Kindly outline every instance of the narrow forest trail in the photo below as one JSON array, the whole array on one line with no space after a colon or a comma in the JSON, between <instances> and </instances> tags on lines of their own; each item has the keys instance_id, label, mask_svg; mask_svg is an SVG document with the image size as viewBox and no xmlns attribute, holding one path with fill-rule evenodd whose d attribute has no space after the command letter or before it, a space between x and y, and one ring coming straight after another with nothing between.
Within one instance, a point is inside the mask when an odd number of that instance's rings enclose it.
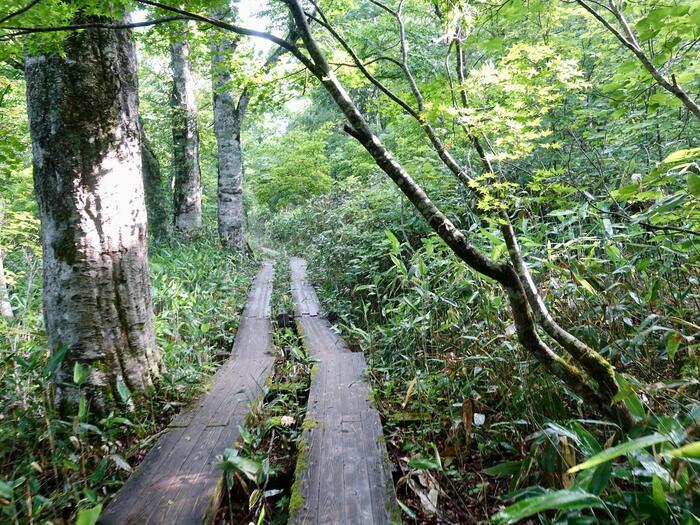
<instances>
[{"instance_id":1,"label":"narrow forest trail","mask_svg":"<svg viewBox=\"0 0 700 525\"><path fill-rule=\"evenodd\" d=\"M262 396L262 387L270 376L274 362L272 351L271 297L274 273L272 263L267 261L262 264L249 293L245 309L242 315L230 358L215 374L211 388L198 402L174 419L169 430L146 456L136 471L112 500L100 518L99 523L119 525L132 524L199 524L212 517L222 494L222 471L215 464L215 458L240 437L239 426L243 424L252 402Z\"/></svg>"},{"instance_id":2,"label":"narrow forest trail","mask_svg":"<svg viewBox=\"0 0 700 525\"><path fill-rule=\"evenodd\" d=\"M290 504L290 524L379 524L401 522L379 415L369 400L369 388L365 378L366 366L363 354L351 352L345 343L332 331L330 323L320 313L320 305L315 291L306 279L306 261L294 257L291 261L291 285L299 334L308 353L318 360L312 376L308 407L297 465L297 477Z\"/></svg>"}]
</instances>

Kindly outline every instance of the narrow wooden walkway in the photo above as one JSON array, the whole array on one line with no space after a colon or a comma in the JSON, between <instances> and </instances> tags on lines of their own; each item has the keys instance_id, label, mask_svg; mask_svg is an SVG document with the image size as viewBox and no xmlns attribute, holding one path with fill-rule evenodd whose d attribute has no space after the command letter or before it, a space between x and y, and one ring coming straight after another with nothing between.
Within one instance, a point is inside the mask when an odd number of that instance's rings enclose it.
<instances>
[{"instance_id":1,"label":"narrow wooden walkway","mask_svg":"<svg viewBox=\"0 0 700 525\"><path fill-rule=\"evenodd\" d=\"M296 312L297 325L307 351L319 360L311 384L308 408L297 467L297 482L290 506L292 524L372 524L401 523L379 416L369 400L369 389L365 378L366 364L363 354L351 352L320 313L319 301L313 288L306 280L306 262L296 258L291 260L291 286Z\"/></svg>"},{"instance_id":2,"label":"narrow wooden walkway","mask_svg":"<svg viewBox=\"0 0 700 525\"><path fill-rule=\"evenodd\" d=\"M270 375L273 365L270 307L273 276L272 262L264 262L251 288L246 307L241 318L231 357L215 374L211 388L195 405L178 415L170 425L170 429L147 455L136 471L112 500L100 518L99 523L116 525L199 524L211 521L222 494L222 471L215 466L215 458L239 438L238 426L242 424L252 401L261 397L261 389Z\"/></svg>"}]
</instances>

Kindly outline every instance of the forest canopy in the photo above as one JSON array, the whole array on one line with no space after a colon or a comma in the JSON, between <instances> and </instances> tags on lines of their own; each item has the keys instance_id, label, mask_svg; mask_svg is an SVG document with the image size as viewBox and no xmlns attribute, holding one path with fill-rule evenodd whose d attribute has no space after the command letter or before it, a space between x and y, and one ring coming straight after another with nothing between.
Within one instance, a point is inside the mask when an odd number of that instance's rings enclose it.
<instances>
[{"instance_id":1,"label":"forest canopy","mask_svg":"<svg viewBox=\"0 0 700 525\"><path fill-rule=\"evenodd\" d=\"M226 492L215 510L216 523L295 523L304 505L294 478L307 467L303 448L316 429L310 415L319 363L301 329L291 257L303 257L332 332L366 360L366 380L390 471L388 493L399 505L391 520L417 523L694 523L700 519L698 481L700 294L700 2L696 0L347 0L191 1L0 0L0 523L95 523L145 456L227 369L239 366L230 348L247 323L246 307L271 259L275 263L269 314L275 365L260 397L242 421L235 447L210 451Z\"/></svg>"}]
</instances>

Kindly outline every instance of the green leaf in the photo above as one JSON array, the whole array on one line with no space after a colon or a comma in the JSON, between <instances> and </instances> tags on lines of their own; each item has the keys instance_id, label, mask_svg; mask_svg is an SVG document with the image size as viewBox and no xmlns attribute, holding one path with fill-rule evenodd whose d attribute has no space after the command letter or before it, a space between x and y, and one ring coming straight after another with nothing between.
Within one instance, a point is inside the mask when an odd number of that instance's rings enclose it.
<instances>
[{"instance_id":1,"label":"green leaf","mask_svg":"<svg viewBox=\"0 0 700 525\"><path fill-rule=\"evenodd\" d=\"M632 387L622 374L618 373L615 373L615 377L620 387L620 391L613 397L613 402L623 401L623 402L633 416L639 419L643 419L645 415L644 407L641 401Z\"/></svg>"},{"instance_id":2,"label":"green leaf","mask_svg":"<svg viewBox=\"0 0 700 525\"><path fill-rule=\"evenodd\" d=\"M406 505L399 500L397 498L397 502L402 511L406 513L407 516L412 519L416 519L416 514Z\"/></svg>"},{"instance_id":3,"label":"green leaf","mask_svg":"<svg viewBox=\"0 0 700 525\"><path fill-rule=\"evenodd\" d=\"M74 383L79 386L83 384L88 377L89 371L89 365L83 365L79 362L75 362L74 364L73 379Z\"/></svg>"},{"instance_id":4,"label":"green leaf","mask_svg":"<svg viewBox=\"0 0 700 525\"><path fill-rule=\"evenodd\" d=\"M87 400L84 394L81 394L79 400L79 404L78 417L81 421L82 420L87 416L88 412L88 407Z\"/></svg>"},{"instance_id":5,"label":"green leaf","mask_svg":"<svg viewBox=\"0 0 700 525\"><path fill-rule=\"evenodd\" d=\"M664 514L668 514L668 505L666 501L666 497L665 492L663 488L662 481L658 476L654 475L652 479L652 498L655 506Z\"/></svg>"},{"instance_id":6,"label":"green leaf","mask_svg":"<svg viewBox=\"0 0 700 525\"><path fill-rule=\"evenodd\" d=\"M688 192L695 197L700 198L700 175L689 171L687 182L688 188Z\"/></svg>"},{"instance_id":7,"label":"green leaf","mask_svg":"<svg viewBox=\"0 0 700 525\"><path fill-rule=\"evenodd\" d=\"M254 482L256 482L257 474L261 467L260 463L249 458L243 457L238 455L238 450L229 448L224 450L223 459L219 465L223 470L228 471L235 470L245 475L249 479Z\"/></svg>"},{"instance_id":8,"label":"green leaf","mask_svg":"<svg viewBox=\"0 0 700 525\"><path fill-rule=\"evenodd\" d=\"M696 458L700 458L700 440L681 447L665 452L665 454L673 457Z\"/></svg>"},{"instance_id":9,"label":"green leaf","mask_svg":"<svg viewBox=\"0 0 700 525\"><path fill-rule=\"evenodd\" d=\"M604 507L604 503L595 495L579 490L559 490L530 498L520 501L495 514L492 518L494 523L503 524L511 524L544 511L555 509L561 511L565 511L577 510L585 508L600 508Z\"/></svg>"},{"instance_id":10,"label":"green leaf","mask_svg":"<svg viewBox=\"0 0 700 525\"><path fill-rule=\"evenodd\" d=\"M76 525L95 525L101 513L102 509L102 504L98 504L98 505L92 508L88 509L83 509L79 510L76 522Z\"/></svg>"},{"instance_id":11,"label":"green leaf","mask_svg":"<svg viewBox=\"0 0 700 525\"><path fill-rule=\"evenodd\" d=\"M391 245L392 253L398 256L400 248L400 243L396 236L390 231L385 229L384 233L388 240L390 241Z\"/></svg>"},{"instance_id":12,"label":"green leaf","mask_svg":"<svg viewBox=\"0 0 700 525\"><path fill-rule=\"evenodd\" d=\"M700 153L700 148L689 149L679 150L674 152L669 155L663 160L663 164L667 164L685 161L694 157Z\"/></svg>"},{"instance_id":13,"label":"green leaf","mask_svg":"<svg viewBox=\"0 0 700 525\"><path fill-rule=\"evenodd\" d=\"M673 331L668 334L666 341L666 351L671 359L673 359L683 340L683 336L679 333L675 331Z\"/></svg>"},{"instance_id":14,"label":"green leaf","mask_svg":"<svg viewBox=\"0 0 700 525\"><path fill-rule=\"evenodd\" d=\"M657 433L628 441L617 446L609 448L585 461L571 468L567 471L569 474L595 467L603 463L633 451L651 446L668 441L667 437Z\"/></svg>"},{"instance_id":15,"label":"green leaf","mask_svg":"<svg viewBox=\"0 0 700 525\"><path fill-rule=\"evenodd\" d=\"M612 469L612 461L606 461L598 466L594 472L588 488L590 492L596 495L600 495L607 485L611 475Z\"/></svg>"},{"instance_id":16,"label":"green leaf","mask_svg":"<svg viewBox=\"0 0 700 525\"><path fill-rule=\"evenodd\" d=\"M63 360L69 348L65 343L60 343L55 351L54 351L44 369L44 372L51 377Z\"/></svg>"},{"instance_id":17,"label":"green leaf","mask_svg":"<svg viewBox=\"0 0 700 525\"><path fill-rule=\"evenodd\" d=\"M593 287L586 279L582 278L578 278L579 284L587 291L592 295L597 295L596 291Z\"/></svg>"},{"instance_id":18,"label":"green leaf","mask_svg":"<svg viewBox=\"0 0 700 525\"><path fill-rule=\"evenodd\" d=\"M251 444L253 440L253 436L250 431L249 431L244 427L240 425L239 424L238 429L240 434L243 440L247 445Z\"/></svg>"},{"instance_id":19,"label":"green leaf","mask_svg":"<svg viewBox=\"0 0 700 525\"><path fill-rule=\"evenodd\" d=\"M593 435L589 432L577 421L571 421L571 428L578 436L582 452L587 455L592 455L602 451L602 447Z\"/></svg>"},{"instance_id":20,"label":"green leaf","mask_svg":"<svg viewBox=\"0 0 700 525\"><path fill-rule=\"evenodd\" d=\"M487 474L493 476L498 476L503 477L512 475L518 473L522 467L523 461L507 461L485 469L481 471Z\"/></svg>"},{"instance_id":21,"label":"green leaf","mask_svg":"<svg viewBox=\"0 0 700 525\"><path fill-rule=\"evenodd\" d=\"M117 390L122 402L126 403L130 397L130 393L128 388L121 377L117 381Z\"/></svg>"},{"instance_id":22,"label":"green leaf","mask_svg":"<svg viewBox=\"0 0 700 525\"><path fill-rule=\"evenodd\" d=\"M420 469L425 469L440 470L440 465L433 460L426 458L414 458L408 462L408 465L413 468Z\"/></svg>"}]
</instances>

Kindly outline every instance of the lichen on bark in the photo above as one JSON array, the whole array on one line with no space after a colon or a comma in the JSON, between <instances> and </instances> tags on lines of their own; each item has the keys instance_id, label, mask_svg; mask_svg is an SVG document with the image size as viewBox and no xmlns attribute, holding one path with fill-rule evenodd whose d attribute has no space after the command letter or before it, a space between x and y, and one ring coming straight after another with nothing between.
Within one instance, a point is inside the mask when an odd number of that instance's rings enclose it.
<instances>
[{"instance_id":1,"label":"lichen on bark","mask_svg":"<svg viewBox=\"0 0 700 525\"><path fill-rule=\"evenodd\" d=\"M250 97L248 90L244 89L237 102L232 93L230 87L232 76L228 69L230 54L235 50L237 41L227 40L224 35L217 35L211 45L212 90L213 96L214 129L218 148L218 224L219 236L223 247L233 253L241 253L245 247L245 219L243 203L243 156L241 146L241 127Z\"/></svg>"},{"instance_id":2,"label":"lichen on bark","mask_svg":"<svg viewBox=\"0 0 700 525\"><path fill-rule=\"evenodd\" d=\"M189 43L184 39L171 44L171 67L173 75L173 84L171 101L172 111L173 157L174 186L173 199L174 209L173 222L175 230L187 234L193 233L202 226L202 199L201 176L199 160L199 141L194 84L189 57Z\"/></svg>"},{"instance_id":3,"label":"lichen on bark","mask_svg":"<svg viewBox=\"0 0 700 525\"><path fill-rule=\"evenodd\" d=\"M37 55L25 57L28 111L32 143L35 192L39 206L43 255L43 297L45 324L51 352L67 345L68 350L56 373L56 402L63 408L73 408L78 400L79 392L73 382L73 366L78 363L90 370L81 388L96 413L105 413L119 399L117 386L121 381L133 394L147 389L159 371L159 354L155 341L147 252L146 215L141 167L141 137L138 119L138 93L135 52L130 33L124 30L96 30L70 34L64 43L64 55ZM97 21L115 22L111 20L80 17L79 22Z\"/></svg>"}]
</instances>

